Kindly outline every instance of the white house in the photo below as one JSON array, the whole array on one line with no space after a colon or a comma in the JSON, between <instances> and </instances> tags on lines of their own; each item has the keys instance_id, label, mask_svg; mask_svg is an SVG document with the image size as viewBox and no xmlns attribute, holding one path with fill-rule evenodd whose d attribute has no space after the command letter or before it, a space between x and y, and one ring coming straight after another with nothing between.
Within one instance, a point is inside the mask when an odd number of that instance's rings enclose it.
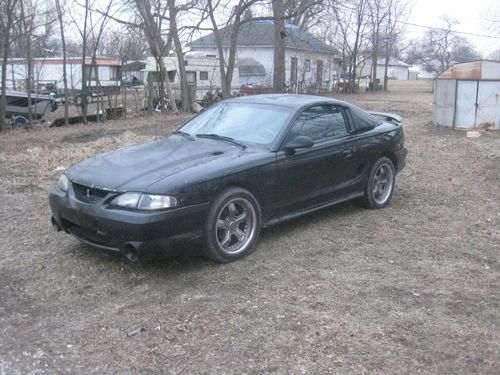
<instances>
[{"instance_id":1,"label":"white house","mask_svg":"<svg viewBox=\"0 0 500 375\"><path fill-rule=\"evenodd\" d=\"M102 57L98 57L96 60L97 71L92 68L92 62L90 58L86 58L84 65L81 58L67 58L66 63L68 86L71 90L81 90L82 86L82 65L85 72L87 86L90 86L90 91L97 86L97 77L99 80L99 86L104 87L114 87L120 85L121 73L121 61ZM53 88L51 91L62 91L64 87L63 80L63 58L33 58L33 90L43 91L45 86ZM8 61L6 76L7 76L7 87L16 90L25 90L25 85L28 67L26 59L22 58L13 58Z\"/></svg>"},{"instance_id":2,"label":"white house","mask_svg":"<svg viewBox=\"0 0 500 375\"><path fill-rule=\"evenodd\" d=\"M325 43L319 40L309 33L302 30L296 26L287 24L282 33L285 40L286 80L287 84L292 90L301 91L311 87L318 89L328 89L339 74L339 59L334 49ZM238 37L236 54L238 59L242 61L247 66L251 59L259 63L253 67L245 68L245 73L256 73L254 78L249 78L249 75L240 75L240 84L266 85L271 87L273 78L274 52L274 22L270 20L257 20L244 23L241 27ZM206 57L218 57L218 51L213 33L189 43L192 50L204 53ZM229 55L231 25L220 30L225 58Z\"/></svg>"},{"instance_id":3,"label":"white house","mask_svg":"<svg viewBox=\"0 0 500 375\"><path fill-rule=\"evenodd\" d=\"M212 57L206 57L202 54L189 52L184 55L187 84L195 84L196 90L196 98L201 101L207 92L214 92L221 89L220 63L219 59ZM180 87L180 78L178 66L178 58L174 56L163 57L173 92L173 95L176 100L180 100L181 96ZM144 79L147 80L149 76L152 81L157 81L159 69L155 57L147 57L146 66L143 72ZM236 92L239 88L239 70L237 65L233 72L232 85L231 90Z\"/></svg>"},{"instance_id":4,"label":"white house","mask_svg":"<svg viewBox=\"0 0 500 375\"><path fill-rule=\"evenodd\" d=\"M409 68L410 74L416 77L415 79L421 80L426 79L430 80L434 79L437 75L438 74L434 71L428 71L424 65L418 64L414 64Z\"/></svg>"},{"instance_id":5,"label":"white house","mask_svg":"<svg viewBox=\"0 0 500 375\"><path fill-rule=\"evenodd\" d=\"M409 80L409 71L410 65L407 64L393 57L390 57L388 63L388 69L387 73L388 79L393 80ZM385 73L385 58L377 59L377 78L381 81L383 80ZM367 60L360 73L358 74L361 76L371 76L372 72L372 60Z\"/></svg>"}]
</instances>

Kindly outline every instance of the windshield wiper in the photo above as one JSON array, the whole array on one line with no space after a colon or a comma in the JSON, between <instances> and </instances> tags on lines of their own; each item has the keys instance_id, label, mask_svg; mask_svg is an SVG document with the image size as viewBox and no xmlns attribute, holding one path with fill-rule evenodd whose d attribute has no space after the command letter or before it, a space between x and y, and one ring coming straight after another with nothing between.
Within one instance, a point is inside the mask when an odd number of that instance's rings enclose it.
<instances>
[{"instance_id":1,"label":"windshield wiper","mask_svg":"<svg viewBox=\"0 0 500 375\"><path fill-rule=\"evenodd\" d=\"M176 130L173 134L178 134L192 141L194 141L195 140L193 136L192 136L188 133L180 130Z\"/></svg>"},{"instance_id":2,"label":"windshield wiper","mask_svg":"<svg viewBox=\"0 0 500 375\"><path fill-rule=\"evenodd\" d=\"M245 150L247 147L247 146L241 143L234 140L233 138L211 133L212 134L204 134L200 133L202 134L196 134L197 137L204 138L208 138L225 141L236 145L241 147Z\"/></svg>"}]
</instances>

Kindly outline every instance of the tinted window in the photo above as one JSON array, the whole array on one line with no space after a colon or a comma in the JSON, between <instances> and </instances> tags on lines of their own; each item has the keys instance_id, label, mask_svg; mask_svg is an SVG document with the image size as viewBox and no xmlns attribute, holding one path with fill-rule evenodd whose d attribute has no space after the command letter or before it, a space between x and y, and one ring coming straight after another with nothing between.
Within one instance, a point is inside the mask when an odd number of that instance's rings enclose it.
<instances>
[{"instance_id":1,"label":"tinted window","mask_svg":"<svg viewBox=\"0 0 500 375\"><path fill-rule=\"evenodd\" d=\"M342 137L347 135L346 123L342 109L334 106L316 106L307 109L301 113L290 130L288 141L300 135L311 137L315 142L323 140Z\"/></svg>"}]
</instances>

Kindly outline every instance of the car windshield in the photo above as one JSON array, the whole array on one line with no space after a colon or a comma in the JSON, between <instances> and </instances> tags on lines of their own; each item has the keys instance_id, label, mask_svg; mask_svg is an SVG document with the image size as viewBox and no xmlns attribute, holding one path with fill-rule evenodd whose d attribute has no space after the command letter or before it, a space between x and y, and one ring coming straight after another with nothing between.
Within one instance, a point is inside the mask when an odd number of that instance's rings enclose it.
<instances>
[{"instance_id":1,"label":"car windshield","mask_svg":"<svg viewBox=\"0 0 500 375\"><path fill-rule=\"evenodd\" d=\"M272 144L281 129L292 112L292 109L284 107L250 103L221 103L206 110L183 126L180 130L194 137L198 135L202 136L213 135L228 137L239 142L268 146Z\"/></svg>"}]
</instances>

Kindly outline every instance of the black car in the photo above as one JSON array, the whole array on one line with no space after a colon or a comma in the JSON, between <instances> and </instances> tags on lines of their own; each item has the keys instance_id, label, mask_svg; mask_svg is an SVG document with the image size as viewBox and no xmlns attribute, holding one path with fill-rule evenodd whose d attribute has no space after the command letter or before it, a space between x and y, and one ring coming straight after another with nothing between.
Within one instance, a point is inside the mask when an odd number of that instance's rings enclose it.
<instances>
[{"instance_id":1,"label":"black car","mask_svg":"<svg viewBox=\"0 0 500 375\"><path fill-rule=\"evenodd\" d=\"M217 262L229 262L246 256L254 249L261 229L348 200L358 199L370 208L382 208L388 204L393 194L396 174L405 166L406 153L403 130L399 116L382 113L370 113L345 102L315 96L275 94L244 97L224 101L207 109L164 139L105 153L79 163L67 170L49 196L54 228L74 235L78 240L100 248L121 252L131 260L155 255L158 250L168 249L173 241L196 235L204 239L207 255Z\"/></svg>"}]
</instances>

